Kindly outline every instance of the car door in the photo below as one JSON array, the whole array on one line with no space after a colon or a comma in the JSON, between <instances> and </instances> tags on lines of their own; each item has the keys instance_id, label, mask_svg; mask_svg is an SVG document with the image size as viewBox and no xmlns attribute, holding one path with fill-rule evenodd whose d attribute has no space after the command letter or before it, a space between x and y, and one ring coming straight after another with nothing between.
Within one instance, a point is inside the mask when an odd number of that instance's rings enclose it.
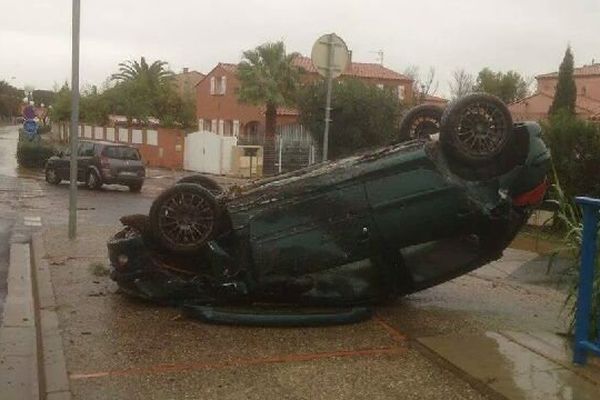
<instances>
[{"instance_id":1,"label":"car door","mask_svg":"<svg viewBox=\"0 0 600 400\"><path fill-rule=\"evenodd\" d=\"M343 187L335 187L323 192L308 194L272 205L261 211L250 220L250 238L252 245L254 262L259 275L282 275L297 276L324 270L369 258L371 231L373 223L366 198L363 184L354 184Z\"/></svg>"},{"instance_id":2,"label":"car door","mask_svg":"<svg viewBox=\"0 0 600 400\"><path fill-rule=\"evenodd\" d=\"M409 169L400 170L370 179L365 185L369 203L373 211L373 217L381 235L388 245L394 248L399 248L407 245L425 242L450 235L459 230L464 215L468 214L468 202L464 193L458 186L450 182L432 166L426 163L421 165L414 165Z\"/></svg>"},{"instance_id":3,"label":"car door","mask_svg":"<svg viewBox=\"0 0 600 400\"><path fill-rule=\"evenodd\" d=\"M84 182L86 179L86 175L94 155L94 143L90 142L80 142L78 149L77 165L78 173L78 181Z\"/></svg>"},{"instance_id":4,"label":"car door","mask_svg":"<svg viewBox=\"0 0 600 400\"><path fill-rule=\"evenodd\" d=\"M55 169L58 176L63 180L70 180L70 148L68 148L63 154L59 156L59 158L54 161Z\"/></svg>"}]
</instances>

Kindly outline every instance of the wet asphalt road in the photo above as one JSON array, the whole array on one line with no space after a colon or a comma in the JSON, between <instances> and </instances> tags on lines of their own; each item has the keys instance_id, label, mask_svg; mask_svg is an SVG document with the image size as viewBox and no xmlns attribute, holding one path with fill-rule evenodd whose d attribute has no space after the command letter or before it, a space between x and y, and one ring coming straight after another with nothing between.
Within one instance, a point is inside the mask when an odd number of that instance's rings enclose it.
<instances>
[{"instance_id":1,"label":"wet asphalt road","mask_svg":"<svg viewBox=\"0 0 600 400\"><path fill-rule=\"evenodd\" d=\"M18 126L1 126L0 131L0 323L3 315L3 306L6 293L6 280L9 258L10 241L15 229L27 234L33 227L23 227L24 217L39 219L44 227L56 225L66 226L68 222L68 196L69 184L64 182L56 187L45 183L42 171L33 171L18 167L16 156L18 137ZM119 225L118 219L121 215L133 213L147 213L153 199L162 189L162 185L170 185L169 176L161 176L159 172L154 175L140 194L129 193L124 187L108 186L99 191L90 192L82 188L78 193L78 219L80 224L107 225Z\"/></svg>"}]
</instances>

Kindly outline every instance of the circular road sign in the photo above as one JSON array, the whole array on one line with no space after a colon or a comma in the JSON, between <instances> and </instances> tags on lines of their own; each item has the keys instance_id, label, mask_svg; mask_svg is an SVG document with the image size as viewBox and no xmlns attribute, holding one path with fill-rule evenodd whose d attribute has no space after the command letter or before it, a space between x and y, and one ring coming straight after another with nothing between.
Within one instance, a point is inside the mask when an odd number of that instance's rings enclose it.
<instances>
[{"instance_id":1,"label":"circular road sign","mask_svg":"<svg viewBox=\"0 0 600 400\"><path fill-rule=\"evenodd\" d=\"M333 79L339 77L346 68L349 60L349 51L344 41L334 33L322 35L315 43L312 48L311 57L313 65L321 76L328 77L328 71L332 74L329 76Z\"/></svg>"}]
</instances>

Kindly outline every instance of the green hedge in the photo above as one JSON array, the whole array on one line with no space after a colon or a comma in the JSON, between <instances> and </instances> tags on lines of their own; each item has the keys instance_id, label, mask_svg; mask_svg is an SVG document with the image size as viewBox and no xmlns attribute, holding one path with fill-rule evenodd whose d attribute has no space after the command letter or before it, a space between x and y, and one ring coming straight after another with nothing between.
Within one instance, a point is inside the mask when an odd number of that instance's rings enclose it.
<instances>
[{"instance_id":1,"label":"green hedge","mask_svg":"<svg viewBox=\"0 0 600 400\"><path fill-rule=\"evenodd\" d=\"M56 152L54 148L47 144L37 142L19 141L17 148L17 161L20 166L31 168L43 168L47 159L54 155Z\"/></svg>"}]
</instances>

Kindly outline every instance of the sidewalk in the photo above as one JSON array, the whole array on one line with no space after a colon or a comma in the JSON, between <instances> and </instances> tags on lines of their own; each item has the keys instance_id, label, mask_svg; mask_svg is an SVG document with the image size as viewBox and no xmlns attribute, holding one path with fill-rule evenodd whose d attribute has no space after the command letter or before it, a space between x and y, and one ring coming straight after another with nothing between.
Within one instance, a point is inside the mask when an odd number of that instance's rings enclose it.
<instances>
[{"instance_id":1,"label":"sidewalk","mask_svg":"<svg viewBox=\"0 0 600 400\"><path fill-rule=\"evenodd\" d=\"M569 351L555 333L566 329L560 313L564 294L551 287L526 284L538 261L534 253L508 250L504 259L458 279L379 308L375 319L351 326L293 329L256 328L207 325L182 317L176 309L135 301L117 293L116 285L94 264L101 263L106 267L106 240L119 226L81 226L78 240L70 243L65 236L66 229L50 228L44 233L45 259L49 266L64 349L70 388L74 399L347 399L474 399L497 398L522 399L598 399L600 378L594 366L572 370Z\"/></svg>"}]
</instances>

